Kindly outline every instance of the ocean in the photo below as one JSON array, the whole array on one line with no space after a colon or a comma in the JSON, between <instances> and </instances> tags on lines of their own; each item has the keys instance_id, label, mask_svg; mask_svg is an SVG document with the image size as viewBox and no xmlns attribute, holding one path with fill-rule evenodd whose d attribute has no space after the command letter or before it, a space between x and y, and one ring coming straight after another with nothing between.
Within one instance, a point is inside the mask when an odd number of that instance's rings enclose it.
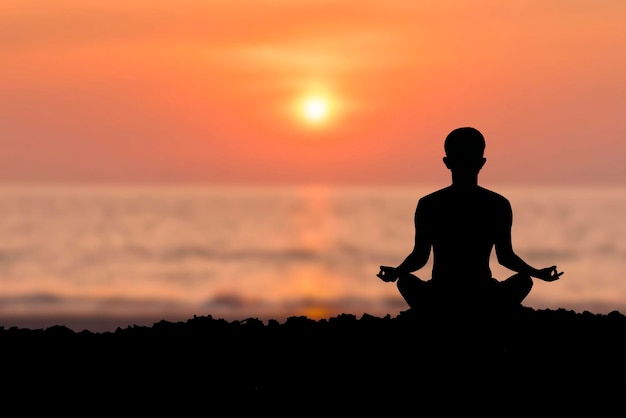
<instances>
[{"instance_id":1,"label":"ocean","mask_svg":"<svg viewBox=\"0 0 626 418\"><path fill-rule=\"evenodd\" d=\"M82 186L66 187L3 186L0 190L0 326L38 328L61 324L76 330L113 331L118 327L150 325L160 320L183 321L196 315L235 320L251 318L284 320L290 316L305 315L316 320L341 314L393 316L407 309L394 284L381 282L376 276L380 265L398 265L412 249L414 210L419 197L436 189L432 187L269 187ZM538 309L559 309L605 313L617 310L626 314L626 281L622 275L626 268L626 188L493 188L510 199L514 211L513 244L518 255L537 268L555 265L565 273L560 280L550 283L537 281L523 304ZM502 280L514 273L498 265L492 255L493 276ZM430 278L430 262L415 274L425 279Z\"/></svg>"}]
</instances>

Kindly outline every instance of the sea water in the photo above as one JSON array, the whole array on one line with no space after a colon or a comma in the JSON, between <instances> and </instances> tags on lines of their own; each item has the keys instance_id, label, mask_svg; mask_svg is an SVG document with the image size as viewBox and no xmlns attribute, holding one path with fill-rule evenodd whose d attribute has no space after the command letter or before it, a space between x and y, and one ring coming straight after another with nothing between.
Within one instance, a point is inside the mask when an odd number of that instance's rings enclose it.
<instances>
[{"instance_id":1,"label":"sea water","mask_svg":"<svg viewBox=\"0 0 626 418\"><path fill-rule=\"evenodd\" d=\"M233 320L252 318L283 320L290 316L304 315L317 319L344 313L394 316L407 308L393 283L384 283L375 276L380 265L398 265L412 249L414 232L413 217L417 200L435 187L181 187L170 186L16 187L0 187L0 326L46 327L56 324L101 332L131 325L150 325L160 319L175 321L206 315ZM507 197L514 207L513 244L518 255L537 268L555 265L565 273L559 281L548 283L537 280L524 305L539 309L564 309L597 313L626 312L626 282L623 275L626 265L626 188L491 188ZM491 265L494 277L504 279L514 273L498 265L493 255ZM430 262L415 274L425 279L430 278Z\"/></svg>"}]
</instances>

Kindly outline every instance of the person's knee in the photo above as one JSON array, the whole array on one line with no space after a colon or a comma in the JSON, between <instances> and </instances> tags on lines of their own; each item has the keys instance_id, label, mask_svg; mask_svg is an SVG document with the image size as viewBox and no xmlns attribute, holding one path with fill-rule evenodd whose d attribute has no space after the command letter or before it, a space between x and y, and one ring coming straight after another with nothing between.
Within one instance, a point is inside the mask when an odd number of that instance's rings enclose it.
<instances>
[{"instance_id":1,"label":"person's knee","mask_svg":"<svg viewBox=\"0 0 626 418\"><path fill-rule=\"evenodd\" d=\"M425 282L424 282L416 276L410 274L406 274L399 277L397 281L397 287L400 293L411 308L419 307L424 297L424 292Z\"/></svg>"},{"instance_id":2,"label":"person's knee","mask_svg":"<svg viewBox=\"0 0 626 418\"><path fill-rule=\"evenodd\" d=\"M515 301L521 303L524 298L529 294L533 286L533 281L531 276L527 274L518 273L511 277L507 280L507 284L508 292Z\"/></svg>"},{"instance_id":3,"label":"person's knee","mask_svg":"<svg viewBox=\"0 0 626 418\"><path fill-rule=\"evenodd\" d=\"M530 275L521 273L516 273L508 279L506 281L511 283L515 283L517 286L522 287L532 287L533 283L532 277Z\"/></svg>"},{"instance_id":4,"label":"person's knee","mask_svg":"<svg viewBox=\"0 0 626 418\"><path fill-rule=\"evenodd\" d=\"M531 276L527 274L519 274L519 279L518 277L520 287L528 292L530 292L533 286L533 281Z\"/></svg>"},{"instance_id":5,"label":"person's knee","mask_svg":"<svg viewBox=\"0 0 626 418\"><path fill-rule=\"evenodd\" d=\"M413 274L408 273L400 276L399 277L396 284L400 292L406 291L410 289L413 289L418 286L418 284L421 280Z\"/></svg>"}]
</instances>

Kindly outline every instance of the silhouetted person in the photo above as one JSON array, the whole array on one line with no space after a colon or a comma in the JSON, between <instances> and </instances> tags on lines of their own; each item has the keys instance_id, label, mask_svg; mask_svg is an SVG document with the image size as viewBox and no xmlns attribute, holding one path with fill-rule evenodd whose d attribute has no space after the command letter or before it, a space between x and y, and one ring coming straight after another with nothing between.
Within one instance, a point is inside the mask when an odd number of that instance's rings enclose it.
<instances>
[{"instance_id":1,"label":"silhouetted person","mask_svg":"<svg viewBox=\"0 0 626 418\"><path fill-rule=\"evenodd\" d=\"M478 174L486 161L484 157L485 139L479 131L470 127L463 127L454 130L446 137L444 147L446 155L442 160L452 174L452 185L420 198L415 213L415 240L413 250L398 267L380 266L378 277L387 282L397 282L398 289L412 310L434 308L452 309L475 308L481 309L519 307L533 286L532 277L547 281L558 280L563 273L557 271L556 266L537 269L529 265L514 252L511 239L512 211L509 201L504 197L478 185ZM517 273L507 279L500 281L492 277L489 262L492 249L494 249L499 264ZM423 267L429 259L431 248L433 253L432 278L425 282L411 273Z\"/></svg>"}]
</instances>

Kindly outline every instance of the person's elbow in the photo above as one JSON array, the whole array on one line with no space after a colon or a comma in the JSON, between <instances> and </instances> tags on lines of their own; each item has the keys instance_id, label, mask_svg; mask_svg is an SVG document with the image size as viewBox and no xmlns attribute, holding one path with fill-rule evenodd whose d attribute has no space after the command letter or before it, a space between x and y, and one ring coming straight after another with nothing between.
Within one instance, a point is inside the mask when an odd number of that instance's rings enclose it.
<instances>
[{"instance_id":1,"label":"person's elbow","mask_svg":"<svg viewBox=\"0 0 626 418\"><path fill-rule=\"evenodd\" d=\"M429 251L419 250L421 249L415 249L410 255L412 271L417 270L425 266L428 260L429 256Z\"/></svg>"},{"instance_id":2,"label":"person's elbow","mask_svg":"<svg viewBox=\"0 0 626 418\"><path fill-rule=\"evenodd\" d=\"M517 262L519 259L513 251L507 250L500 250L496 249L496 257L499 264L507 268L514 270L519 266Z\"/></svg>"}]
</instances>

